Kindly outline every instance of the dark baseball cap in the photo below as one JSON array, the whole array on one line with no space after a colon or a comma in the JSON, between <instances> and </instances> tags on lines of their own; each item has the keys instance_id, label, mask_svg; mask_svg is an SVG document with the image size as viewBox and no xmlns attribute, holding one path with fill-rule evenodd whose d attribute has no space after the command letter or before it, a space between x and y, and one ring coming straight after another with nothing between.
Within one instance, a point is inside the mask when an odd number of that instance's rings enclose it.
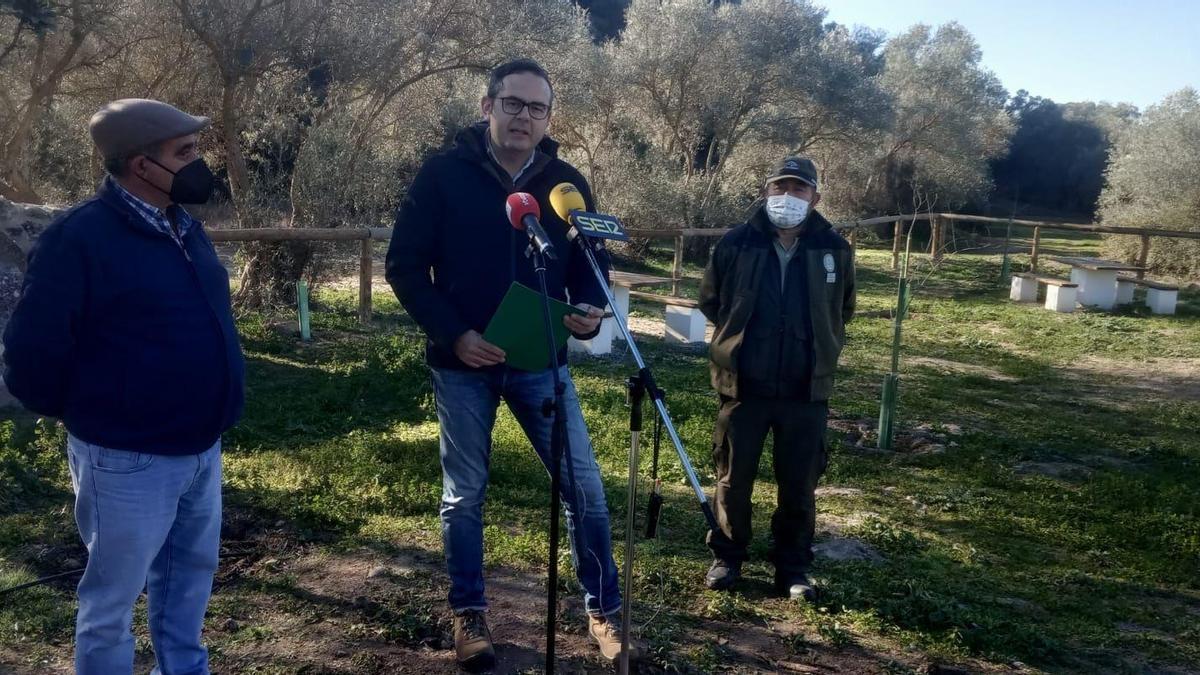
<instances>
[{"instance_id":1,"label":"dark baseball cap","mask_svg":"<svg viewBox=\"0 0 1200 675\"><path fill-rule=\"evenodd\" d=\"M814 187L818 187L817 171L814 163L808 158L796 156L792 156L784 159L776 166L763 183L767 184L787 178L797 179Z\"/></svg>"},{"instance_id":2,"label":"dark baseball cap","mask_svg":"<svg viewBox=\"0 0 1200 675\"><path fill-rule=\"evenodd\" d=\"M164 102L146 99L121 99L107 104L94 114L89 123L89 129L93 140L104 159L121 159L138 150L161 142L199 132L210 125L210 118L190 115Z\"/></svg>"}]
</instances>

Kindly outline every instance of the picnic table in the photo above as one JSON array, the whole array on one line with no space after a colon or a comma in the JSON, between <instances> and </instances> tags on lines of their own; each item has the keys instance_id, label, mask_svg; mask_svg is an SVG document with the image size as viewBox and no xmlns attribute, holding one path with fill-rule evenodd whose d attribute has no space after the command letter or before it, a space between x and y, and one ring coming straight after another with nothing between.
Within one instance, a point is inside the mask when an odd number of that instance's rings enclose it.
<instances>
[{"instance_id":1,"label":"picnic table","mask_svg":"<svg viewBox=\"0 0 1200 675\"><path fill-rule=\"evenodd\" d=\"M1071 266L1071 281L1078 285L1078 300L1080 304L1094 306L1104 310L1112 310L1118 302L1117 276L1119 272L1135 272L1146 271L1144 267L1100 258L1053 256L1049 260Z\"/></svg>"},{"instance_id":2,"label":"picnic table","mask_svg":"<svg viewBox=\"0 0 1200 675\"><path fill-rule=\"evenodd\" d=\"M636 287L671 283L671 278L638 273L611 270L609 276L616 308L623 316L628 317L630 302L630 290ZM569 344L573 350L599 355L610 353L613 340L617 338L619 334L614 318L607 318L602 321L600 331L593 339L581 341L571 338Z\"/></svg>"},{"instance_id":3,"label":"picnic table","mask_svg":"<svg viewBox=\"0 0 1200 675\"><path fill-rule=\"evenodd\" d=\"M695 300L666 295L631 290L636 287L672 283L674 279L642 274L612 271L610 277L614 285L614 296L623 313L628 317L629 299L633 297L664 306L664 336L669 340L685 343L701 343L706 341L707 321Z\"/></svg>"},{"instance_id":4,"label":"picnic table","mask_svg":"<svg viewBox=\"0 0 1200 675\"><path fill-rule=\"evenodd\" d=\"M640 292L632 289L672 283L673 278L639 273L610 270L610 280L616 310L628 318L631 296L663 305L665 313L664 330L667 339L685 343L705 342L706 320L698 308L696 301L684 298ZM612 342L620 335L614 319L603 319L599 334L590 340L580 341L573 338L569 342L572 349L595 355L611 353Z\"/></svg>"},{"instance_id":5,"label":"picnic table","mask_svg":"<svg viewBox=\"0 0 1200 675\"><path fill-rule=\"evenodd\" d=\"M631 290L638 287L651 286L662 284L668 284L672 282L671 278L638 273L626 272L615 270L610 270L610 280L617 305L623 315L628 315Z\"/></svg>"},{"instance_id":6,"label":"picnic table","mask_svg":"<svg viewBox=\"0 0 1200 675\"><path fill-rule=\"evenodd\" d=\"M638 286L653 285L672 282L672 278L615 270L611 270L609 275L612 284L630 288Z\"/></svg>"}]
</instances>

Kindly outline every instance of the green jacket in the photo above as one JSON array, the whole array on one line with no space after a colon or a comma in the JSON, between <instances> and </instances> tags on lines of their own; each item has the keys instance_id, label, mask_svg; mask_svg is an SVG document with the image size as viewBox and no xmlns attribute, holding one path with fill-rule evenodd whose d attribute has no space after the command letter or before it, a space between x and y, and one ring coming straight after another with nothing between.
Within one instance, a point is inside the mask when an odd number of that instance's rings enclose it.
<instances>
[{"instance_id":1,"label":"green jacket","mask_svg":"<svg viewBox=\"0 0 1200 675\"><path fill-rule=\"evenodd\" d=\"M773 249L776 236L774 227L767 218L763 209L759 208L746 224L735 228L721 239L714 250L700 287L699 304L701 310L716 327L710 350L712 384L718 393L733 398L738 398L738 357L748 323L755 308L764 268L780 264ZM806 272L807 319L811 369L809 400L822 401L830 398L838 359L845 342L845 326L852 318L855 306L855 277L853 253L847 241L835 232L828 221L813 210L803 223L798 243Z\"/></svg>"}]
</instances>

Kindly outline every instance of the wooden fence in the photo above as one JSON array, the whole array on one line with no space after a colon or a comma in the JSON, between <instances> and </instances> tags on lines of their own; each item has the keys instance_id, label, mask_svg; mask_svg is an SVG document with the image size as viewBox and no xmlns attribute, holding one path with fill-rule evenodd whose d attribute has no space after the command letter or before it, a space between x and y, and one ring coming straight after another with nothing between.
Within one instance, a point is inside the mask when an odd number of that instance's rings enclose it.
<instances>
[{"instance_id":1,"label":"wooden fence","mask_svg":"<svg viewBox=\"0 0 1200 675\"><path fill-rule=\"evenodd\" d=\"M1138 266L1144 267L1148 259L1152 237L1200 240L1200 232L1080 224L1063 222L1020 220L947 213L925 213L887 216L834 224L836 230L846 232L852 247L857 246L858 233L861 228L894 223L891 269L897 269L906 224L911 227L922 220L930 223L929 255L940 260L957 223L980 223L1032 227L1031 270L1038 271L1041 235L1043 230L1130 235L1140 237L1141 245L1137 259ZM214 242L287 241L360 241L359 272L359 321L368 325L372 314L373 242L390 240L391 228L247 228L210 230L209 235ZM629 229L630 237L649 239L672 239L674 243L674 256L672 272L672 296L679 296L685 239L700 237L720 237L729 232L728 228L691 229L668 230Z\"/></svg>"}]
</instances>

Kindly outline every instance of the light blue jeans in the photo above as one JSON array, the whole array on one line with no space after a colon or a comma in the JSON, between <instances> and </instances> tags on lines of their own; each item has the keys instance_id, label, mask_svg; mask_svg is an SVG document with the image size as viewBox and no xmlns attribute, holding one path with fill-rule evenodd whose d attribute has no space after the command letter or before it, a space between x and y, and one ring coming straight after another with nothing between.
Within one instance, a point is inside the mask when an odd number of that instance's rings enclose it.
<instances>
[{"instance_id":1,"label":"light blue jeans","mask_svg":"<svg viewBox=\"0 0 1200 675\"><path fill-rule=\"evenodd\" d=\"M553 395L552 373L549 369L535 373L507 368L486 371L431 368L440 426L440 449L443 477L441 516L445 551L450 580L449 603L454 612L486 608L483 573L483 507L489 475L491 436L500 399L504 399L549 473L550 459L551 419L542 415L542 402ZM560 376L566 385L564 402L575 490L570 489L567 462L562 463L561 490L575 572L585 592L585 608L590 615L611 615L622 608L617 569L612 557L609 514L601 478L573 383L566 367L560 367Z\"/></svg>"},{"instance_id":2,"label":"light blue jeans","mask_svg":"<svg viewBox=\"0 0 1200 675\"><path fill-rule=\"evenodd\" d=\"M209 672L207 651L201 643L201 631L218 561L221 520L221 470L220 441L198 455L177 456L155 455L100 447L68 436L68 461L76 498L75 518L89 556L85 572L79 584L75 663L77 675L119 675L133 672L134 640L131 631L134 604L144 587L147 591L149 628L157 660L154 675L205 675Z\"/></svg>"}]
</instances>

